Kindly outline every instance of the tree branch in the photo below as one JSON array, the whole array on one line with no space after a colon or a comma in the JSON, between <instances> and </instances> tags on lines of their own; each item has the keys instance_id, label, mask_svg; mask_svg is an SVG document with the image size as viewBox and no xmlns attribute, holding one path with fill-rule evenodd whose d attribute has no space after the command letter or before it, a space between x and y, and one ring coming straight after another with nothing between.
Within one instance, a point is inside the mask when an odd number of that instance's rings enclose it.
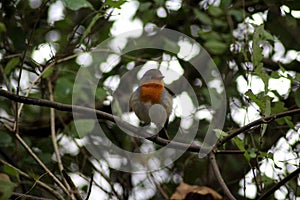
<instances>
[{"instance_id":1,"label":"tree branch","mask_svg":"<svg viewBox=\"0 0 300 200\"><path fill-rule=\"evenodd\" d=\"M258 200L261 200L266 199L271 195L278 189L290 180L297 176L300 172L300 168L297 168L297 169L283 179L276 184L266 192L259 197Z\"/></svg>"},{"instance_id":2,"label":"tree branch","mask_svg":"<svg viewBox=\"0 0 300 200\"><path fill-rule=\"evenodd\" d=\"M122 120L118 117L102 111L96 110L92 108L84 107L76 105L72 105L64 104L58 102L54 102L42 99L33 98L29 97L19 96L6 91L0 89L0 96L2 96L14 101L19 102L26 104L33 105L37 105L56 109L62 111L66 111L79 113L84 114L92 113L98 115L96 116L102 119L106 119L113 122L118 122L118 124L130 131L138 135L142 136L151 141L157 144L162 145L170 145L170 147L180 149L187 149L192 152L197 152L201 149L208 148L206 147L202 147L198 145L191 145L184 143L173 141L170 143L171 141L155 136L148 137L150 136L148 135L150 134L141 132L137 127L135 127L128 123Z\"/></svg>"},{"instance_id":3,"label":"tree branch","mask_svg":"<svg viewBox=\"0 0 300 200\"><path fill-rule=\"evenodd\" d=\"M236 199L232 194L228 188L220 172L218 165L216 161L215 154L216 153L212 152L210 154L210 161L212 165L213 170L217 179L223 190L227 198L231 200L236 200Z\"/></svg>"},{"instance_id":4,"label":"tree branch","mask_svg":"<svg viewBox=\"0 0 300 200\"><path fill-rule=\"evenodd\" d=\"M96 110L92 108L84 107L76 105L70 105L57 102L54 102L42 99L33 98L29 97L19 96L4 90L0 88L0 95L14 101L23 103L25 104L42 106L56 109L62 111L66 111L79 113L84 114L91 113L96 114L98 118L105 119L114 122L118 122L118 124L135 134L142 136L151 141L157 144L162 145L170 145L170 147L180 149L185 149L192 152L199 152L200 149L207 148L203 146L197 145L191 145L184 143L173 141L167 140L156 136L149 137L148 133L143 133L136 127L122 120L118 117L102 111ZM224 144L241 133L252 128L261 124L268 124L274 120L282 117L295 115L300 113L300 108L290 110L275 114L269 116L263 117L248 124L240 128L230 132L230 134L222 139L216 144L215 149L216 149Z\"/></svg>"},{"instance_id":5,"label":"tree branch","mask_svg":"<svg viewBox=\"0 0 300 200\"><path fill-rule=\"evenodd\" d=\"M273 120L287 116L292 116L300 113L300 108L298 108L296 109L290 110L275 114L269 116L263 117L248 124L240 128L233 131L227 136L220 140L219 141L216 146L217 147L219 147L226 143L228 141L235 137L241 133L254 127L263 124L267 124L273 121Z\"/></svg>"}]
</instances>

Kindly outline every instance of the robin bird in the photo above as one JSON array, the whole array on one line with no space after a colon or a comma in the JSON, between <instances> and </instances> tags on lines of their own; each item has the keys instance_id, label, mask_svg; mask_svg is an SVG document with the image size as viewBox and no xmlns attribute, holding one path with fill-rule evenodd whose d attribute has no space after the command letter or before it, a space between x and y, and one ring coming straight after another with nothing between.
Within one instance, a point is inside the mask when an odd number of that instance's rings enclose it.
<instances>
[{"instance_id":1,"label":"robin bird","mask_svg":"<svg viewBox=\"0 0 300 200\"><path fill-rule=\"evenodd\" d=\"M167 129L168 121L170 115L172 111L172 107L173 101L172 96L164 86L163 80L164 76L162 74L158 69L149 69L143 76L140 82L139 86L132 94L130 98L129 103L130 109L132 109L140 120L144 122L144 125L148 125L152 122L156 124L157 128L160 130L158 134L160 138L161 137L165 139L169 139L166 129Z\"/></svg>"}]
</instances>

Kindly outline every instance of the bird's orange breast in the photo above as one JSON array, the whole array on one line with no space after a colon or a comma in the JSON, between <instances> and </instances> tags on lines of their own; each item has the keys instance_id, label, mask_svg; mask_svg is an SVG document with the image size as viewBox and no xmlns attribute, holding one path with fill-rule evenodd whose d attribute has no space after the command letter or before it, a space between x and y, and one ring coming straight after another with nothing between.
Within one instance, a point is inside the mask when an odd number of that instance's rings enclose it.
<instances>
[{"instance_id":1,"label":"bird's orange breast","mask_svg":"<svg viewBox=\"0 0 300 200\"><path fill-rule=\"evenodd\" d=\"M164 85L161 83L151 82L149 83L143 84L141 87L140 94L140 98L139 96L140 101L145 102L151 102L152 104L159 103L160 103L161 99L161 96L164 89Z\"/></svg>"}]
</instances>

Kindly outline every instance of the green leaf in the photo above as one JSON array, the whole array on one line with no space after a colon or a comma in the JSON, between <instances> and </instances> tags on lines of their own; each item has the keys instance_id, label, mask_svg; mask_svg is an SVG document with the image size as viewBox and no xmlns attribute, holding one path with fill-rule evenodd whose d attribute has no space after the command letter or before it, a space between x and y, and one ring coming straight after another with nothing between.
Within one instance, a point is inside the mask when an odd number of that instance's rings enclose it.
<instances>
[{"instance_id":1,"label":"green leaf","mask_svg":"<svg viewBox=\"0 0 300 200\"><path fill-rule=\"evenodd\" d=\"M220 139L224 137L228 136L228 133L227 133L220 129L214 129L215 132L219 140Z\"/></svg>"},{"instance_id":2,"label":"green leaf","mask_svg":"<svg viewBox=\"0 0 300 200\"><path fill-rule=\"evenodd\" d=\"M88 134L93 130L95 125L95 121L93 120L77 120L75 121L76 127L77 132L80 137L83 137Z\"/></svg>"},{"instance_id":3,"label":"green leaf","mask_svg":"<svg viewBox=\"0 0 300 200\"><path fill-rule=\"evenodd\" d=\"M265 152L259 152L258 158L268 158L273 159L273 154Z\"/></svg>"},{"instance_id":4,"label":"green leaf","mask_svg":"<svg viewBox=\"0 0 300 200\"><path fill-rule=\"evenodd\" d=\"M203 23L209 25L213 25L211 18L205 13L198 10L199 9L195 9L193 10L195 15L197 19L201 21Z\"/></svg>"},{"instance_id":5,"label":"green leaf","mask_svg":"<svg viewBox=\"0 0 300 200\"><path fill-rule=\"evenodd\" d=\"M233 141L239 149L240 150L245 152L244 155L244 156L249 163L250 160L250 156L248 152L249 151L246 151L243 140L239 139L241 138L236 137L232 139Z\"/></svg>"},{"instance_id":6,"label":"green leaf","mask_svg":"<svg viewBox=\"0 0 300 200\"><path fill-rule=\"evenodd\" d=\"M224 43L220 41L214 40L208 40L208 41L204 43L204 48L205 46L208 50L210 52L214 54L219 55L225 53L227 49L227 44Z\"/></svg>"},{"instance_id":7,"label":"green leaf","mask_svg":"<svg viewBox=\"0 0 300 200\"><path fill-rule=\"evenodd\" d=\"M285 3L286 7L287 6L292 10L300 10L300 1L288 1L286 2Z\"/></svg>"},{"instance_id":8,"label":"green leaf","mask_svg":"<svg viewBox=\"0 0 300 200\"><path fill-rule=\"evenodd\" d=\"M14 189L16 186L16 184L10 181L9 177L5 174L1 173L0 176L0 200L6 200L10 198Z\"/></svg>"},{"instance_id":9,"label":"green leaf","mask_svg":"<svg viewBox=\"0 0 300 200\"><path fill-rule=\"evenodd\" d=\"M271 115L271 98L268 98L268 95L265 99L265 106L266 108L264 112L264 115L267 116Z\"/></svg>"},{"instance_id":10,"label":"green leaf","mask_svg":"<svg viewBox=\"0 0 300 200\"><path fill-rule=\"evenodd\" d=\"M7 31L6 27L4 23L0 22L0 34L2 32L6 32Z\"/></svg>"},{"instance_id":11,"label":"green leaf","mask_svg":"<svg viewBox=\"0 0 300 200\"><path fill-rule=\"evenodd\" d=\"M180 50L180 46L179 45L175 43L171 40L169 38L165 37L166 38L163 38L164 45L164 49L167 49L177 54L178 54Z\"/></svg>"},{"instance_id":12,"label":"green leaf","mask_svg":"<svg viewBox=\"0 0 300 200\"><path fill-rule=\"evenodd\" d=\"M146 11L146 10L150 9L150 8L152 4L151 2L142 2L144 3L140 2L139 9L140 12Z\"/></svg>"},{"instance_id":13,"label":"green leaf","mask_svg":"<svg viewBox=\"0 0 300 200\"><path fill-rule=\"evenodd\" d=\"M263 51L262 47L260 47L261 42L263 39L264 31L264 27L265 26L261 25L255 28L253 36L253 49L252 60L254 67L255 67L259 66L262 62L263 56L262 51Z\"/></svg>"},{"instance_id":14,"label":"green leaf","mask_svg":"<svg viewBox=\"0 0 300 200\"><path fill-rule=\"evenodd\" d=\"M260 64L261 64L263 57L262 50L263 50L259 45L259 44L253 41L253 50L252 59L254 67L256 67Z\"/></svg>"},{"instance_id":15,"label":"green leaf","mask_svg":"<svg viewBox=\"0 0 300 200\"><path fill-rule=\"evenodd\" d=\"M258 98L257 95L253 94L252 90L248 90L245 94L250 100L257 104L257 106L261 109L259 110L264 111L266 107L264 101L264 99Z\"/></svg>"},{"instance_id":16,"label":"green leaf","mask_svg":"<svg viewBox=\"0 0 300 200\"><path fill-rule=\"evenodd\" d=\"M220 7L222 8L226 8L230 6L232 2L232 0L221 0Z\"/></svg>"},{"instance_id":17,"label":"green leaf","mask_svg":"<svg viewBox=\"0 0 300 200\"><path fill-rule=\"evenodd\" d=\"M268 91L268 85L270 77L269 76L266 72L262 62L261 62L256 66L255 73L255 74L261 78L264 83L265 93L269 92Z\"/></svg>"},{"instance_id":18,"label":"green leaf","mask_svg":"<svg viewBox=\"0 0 300 200\"><path fill-rule=\"evenodd\" d=\"M86 0L62 0L62 1L65 5L68 8L75 11L80 9L83 8L89 8L93 9L93 6Z\"/></svg>"},{"instance_id":19,"label":"green leaf","mask_svg":"<svg viewBox=\"0 0 300 200\"><path fill-rule=\"evenodd\" d=\"M116 8L120 9L122 5L126 2L128 1L125 0L106 0L104 4L114 8Z\"/></svg>"},{"instance_id":20,"label":"green leaf","mask_svg":"<svg viewBox=\"0 0 300 200\"><path fill-rule=\"evenodd\" d=\"M219 17L223 14L223 10L219 7L213 6L209 6L208 8L208 12L211 16L215 17Z\"/></svg>"},{"instance_id":21,"label":"green leaf","mask_svg":"<svg viewBox=\"0 0 300 200\"><path fill-rule=\"evenodd\" d=\"M213 23L215 27L222 28L226 28L228 25L226 21L216 18L214 20L213 18Z\"/></svg>"},{"instance_id":22,"label":"green leaf","mask_svg":"<svg viewBox=\"0 0 300 200\"><path fill-rule=\"evenodd\" d=\"M271 113L271 99L269 98L267 98L265 102L265 105L264 116L269 116ZM267 129L268 125L269 124L262 124L261 127L262 125L261 133L261 137L263 137Z\"/></svg>"},{"instance_id":23,"label":"green leaf","mask_svg":"<svg viewBox=\"0 0 300 200\"><path fill-rule=\"evenodd\" d=\"M56 83L54 91L55 100L63 103L67 103L70 104L72 100L72 95L73 85L71 81L66 77L60 77L56 82Z\"/></svg>"},{"instance_id":24,"label":"green leaf","mask_svg":"<svg viewBox=\"0 0 300 200\"><path fill-rule=\"evenodd\" d=\"M0 138L1 138L0 143L0 147L3 146L1 147L6 147L10 145L12 141L12 137L8 134L4 132L0 131Z\"/></svg>"},{"instance_id":25,"label":"green leaf","mask_svg":"<svg viewBox=\"0 0 300 200\"><path fill-rule=\"evenodd\" d=\"M44 164L48 164L52 162L52 155L54 154L50 153L42 152L43 153L39 153L39 155L38 155L41 160Z\"/></svg>"},{"instance_id":26,"label":"green leaf","mask_svg":"<svg viewBox=\"0 0 300 200\"><path fill-rule=\"evenodd\" d=\"M267 40L273 41L274 39L273 35L267 31L265 29L263 32L263 37L266 41Z\"/></svg>"},{"instance_id":27,"label":"green leaf","mask_svg":"<svg viewBox=\"0 0 300 200\"><path fill-rule=\"evenodd\" d=\"M102 13L97 13L93 18L91 22L86 29L83 34L81 38L80 43L83 43L84 40L91 31L92 28L95 24L103 15Z\"/></svg>"},{"instance_id":28,"label":"green leaf","mask_svg":"<svg viewBox=\"0 0 300 200\"><path fill-rule=\"evenodd\" d=\"M275 114L286 111L287 110L289 110L284 106L284 102L278 101L279 102L274 102L273 106L271 108L271 114Z\"/></svg>"},{"instance_id":29,"label":"green leaf","mask_svg":"<svg viewBox=\"0 0 300 200\"><path fill-rule=\"evenodd\" d=\"M149 10L146 10L142 13L144 14L140 16L141 19L144 23L145 24L152 21L155 17L156 16L156 12L152 9L147 9Z\"/></svg>"},{"instance_id":30,"label":"green leaf","mask_svg":"<svg viewBox=\"0 0 300 200\"><path fill-rule=\"evenodd\" d=\"M19 179L19 175L18 171L8 165L3 165L3 172L4 172L8 175L12 176L13 177L17 177L15 178Z\"/></svg>"},{"instance_id":31,"label":"green leaf","mask_svg":"<svg viewBox=\"0 0 300 200\"><path fill-rule=\"evenodd\" d=\"M239 22L243 21L244 17L244 11L241 9L230 9L228 12L228 14L233 16L236 21Z\"/></svg>"},{"instance_id":32,"label":"green leaf","mask_svg":"<svg viewBox=\"0 0 300 200\"><path fill-rule=\"evenodd\" d=\"M107 95L107 93L105 89L103 88L97 88L96 91L96 95L95 93L96 100L101 102L104 101Z\"/></svg>"},{"instance_id":33,"label":"green leaf","mask_svg":"<svg viewBox=\"0 0 300 200\"><path fill-rule=\"evenodd\" d=\"M295 79L298 81L300 81L300 73L296 73L296 75Z\"/></svg>"},{"instance_id":34,"label":"green leaf","mask_svg":"<svg viewBox=\"0 0 300 200\"><path fill-rule=\"evenodd\" d=\"M256 150L255 148L252 148L248 150L249 157L252 158L256 158L257 157Z\"/></svg>"},{"instance_id":35,"label":"green leaf","mask_svg":"<svg viewBox=\"0 0 300 200\"><path fill-rule=\"evenodd\" d=\"M16 58L13 58L9 61L5 67L4 72L6 75L9 75L11 72L19 63L20 62L19 57L14 57Z\"/></svg>"},{"instance_id":36,"label":"green leaf","mask_svg":"<svg viewBox=\"0 0 300 200\"><path fill-rule=\"evenodd\" d=\"M269 124L262 124L261 127L262 127L261 132L261 137L263 137L267 129L268 125Z\"/></svg>"},{"instance_id":37,"label":"green leaf","mask_svg":"<svg viewBox=\"0 0 300 200\"><path fill-rule=\"evenodd\" d=\"M287 110L289 110L284 106L284 102L278 101L279 102L275 102L271 108L271 113L274 114L275 114L286 111ZM290 116L286 116L288 117L280 118L276 119L276 122L280 125L282 125L286 123L286 120L291 120L291 117ZM286 118L288 119L283 119Z\"/></svg>"},{"instance_id":38,"label":"green leaf","mask_svg":"<svg viewBox=\"0 0 300 200\"><path fill-rule=\"evenodd\" d=\"M295 92L295 102L298 107L300 107L300 88L298 88Z\"/></svg>"},{"instance_id":39,"label":"green leaf","mask_svg":"<svg viewBox=\"0 0 300 200\"><path fill-rule=\"evenodd\" d=\"M262 181L265 185L270 187L271 186L275 183L275 181L264 174L262 177Z\"/></svg>"},{"instance_id":40,"label":"green leaf","mask_svg":"<svg viewBox=\"0 0 300 200\"><path fill-rule=\"evenodd\" d=\"M165 4L165 0L154 0L154 1L157 6L161 6Z\"/></svg>"},{"instance_id":41,"label":"green leaf","mask_svg":"<svg viewBox=\"0 0 300 200\"><path fill-rule=\"evenodd\" d=\"M295 125L292 121L290 116L285 117L283 118L285 122L289 127L291 129L295 129Z\"/></svg>"},{"instance_id":42,"label":"green leaf","mask_svg":"<svg viewBox=\"0 0 300 200\"><path fill-rule=\"evenodd\" d=\"M282 77L279 73L278 71L272 71L270 77L274 79L278 79Z\"/></svg>"},{"instance_id":43,"label":"green leaf","mask_svg":"<svg viewBox=\"0 0 300 200\"><path fill-rule=\"evenodd\" d=\"M233 138L233 140L237 147L242 151L246 151L246 149L245 149L243 141L239 138L238 137L234 137L236 138Z\"/></svg>"},{"instance_id":44,"label":"green leaf","mask_svg":"<svg viewBox=\"0 0 300 200\"><path fill-rule=\"evenodd\" d=\"M197 33L199 33L200 37L204 39L205 40L210 40L208 39L215 40L222 40L222 39L221 35L216 32L212 31L205 31L201 30Z\"/></svg>"},{"instance_id":45,"label":"green leaf","mask_svg":"<svg viewBox=\"0 0 300 200\"><path fill-rule=\"evenodd\" d=\"M49 77L53 72L53 68L47 68L43 73L42 77L45 78Z\"/></svg>"}]
</instances>

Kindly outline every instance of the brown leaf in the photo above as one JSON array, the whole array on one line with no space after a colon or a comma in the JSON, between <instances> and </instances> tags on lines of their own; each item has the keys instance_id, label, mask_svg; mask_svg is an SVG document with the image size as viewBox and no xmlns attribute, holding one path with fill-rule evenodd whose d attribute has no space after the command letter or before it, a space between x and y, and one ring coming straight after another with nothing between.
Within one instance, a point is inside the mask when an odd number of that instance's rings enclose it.
<instances>
[{"instance_id":1,"label":"brown leaf","mask_svg":"<svg viewBox=\"0 0 300 200\"><path fill-rule=\"evenodd\" d=\"M3 173L0 173L0 179L7 181L10 181L10 179L8 175Z\"/></svg>"},{"instance_id":2,"label":"brown leaf","mask_svg":"<svg viewBox=\"0 0 300 200\"><path fill-rule=\"evenodd\" d=\"M173 200L223 200L223 197L214 190L208 187L204 186L190 185L183 182L181 182L181 184L176 188L176 192L174 193L173 194L170 199Z\"/></svg>"}]
</instances>

